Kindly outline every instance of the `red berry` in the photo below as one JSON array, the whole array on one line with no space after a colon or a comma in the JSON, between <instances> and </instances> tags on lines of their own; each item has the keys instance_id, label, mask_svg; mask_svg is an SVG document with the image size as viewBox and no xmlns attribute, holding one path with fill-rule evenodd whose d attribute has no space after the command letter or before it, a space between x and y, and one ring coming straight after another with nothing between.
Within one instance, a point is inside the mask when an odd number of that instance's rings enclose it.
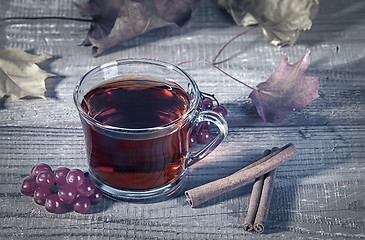
<instances>
[{"instance_id":1,"label":"red berry","mask_svg":"<svg viewBox=\"0 0 365 240\"><path fill-rule=\"evenodd\" d=\"M36 178L36 183L41 187L49 188L53 186L55 181L54 178L54 174L52 172L48 171L43 171L38 174Z\"/></svg>"},{"instance_id":2,"label":"red berry","mask_svg":"<svg viewBox=\"0 0 365 240\"><path fill-rule=\"evenodd\" d=\"M78 192L80 196L84 196L88 197L93 194L96 187L92 181L92 180L85 178L87 179L84 179L83 183L77 187L77 192Z\"/></svg>"},{"instance_id":3,"label":"red berry","mask_svg":"<svg viewBox=\"0 0 365 240\"><path fill-rule=\"evenodd\" d=\"M225 118L226 117L228 112L227 111L225 107L221 105L214 107L212 110L220 114Z\"/></svg>"},{"instance_id":4,"label":"red berry","mask_svg":"<svg viewBox=\"0 0 365 240\"><path fill-rule=\"evenodd\" d=\"M70 169L65 167L61 167L59 168L54 171L54 175L55 181L58 185L62 185L61 186L66 184L67 183L66 181L66 177L68 173L70 170Z\"/></svg>"},{"instance_id":5,"label":"red berry","mask_svg":"<svg viewBox=\"0 0 365 240\"><path fill-rule=\"evenodd\" d=\"M24 195L31 196L33 195L35 190L38 186L34 177L31 177L24 179L22 184L21 186L21 190L20 190Z\"/></svg>"},{"instance_id":6,"label":"red berry","mask_svg":"<svg viewBox=\"0 0 365 240\"><path fill-rule=\"evenodd\" d=\"M213 103L211 99L207 98L206 97L203 101L204 110L205 109L212 109L213 107Z\"/></svg>"},{"instance_id":7,"label":"red berry","mask_svg":"<svg viewBox=\"0 0 365 240\"><path fill-rule=\"evenodd\" d=\"M63 204L63 203L59 198L57 194L50 194L46 199L45 203L45 207L47 211L53 213L57 213L61 211Z\"/></svg>"},{"instance_id":8,"label":"red berry","mask_svg":"<svg viewBox=\"0 0 365 240\"><path fill-rule=\"evenodd\" d=\"M51 194L49 188L39 187L34 191L34 195L33 198L35 203L40 205L44 205L47 197Z\"/></svg>"},{"instance_id":9,"label":"red berry","mask_svg":"<svg viewBox=\"0 0 365 240\"><path fill-rule=\"evenodd\" d=\"M90 207L91 203L89 198L81 196L79 196L76 200L76 201L73 206L75 212L80 213L86 213Z\"/></svg>"},{"instance_id":10,"label":"red berry","mask_svg":"<svg viewBox=\"0 0 365 240\"><path fill-rule=\"evenodd\" d=\"M76 187L82 184L85 178L84 173L79 169L73 169L69 171L66 177L66 183L72 185Z\"/></svg>"},{"instance_id":11,"label":"red berry","mask_svg":"<svg viewBox=\"0 0 365 240\"><path fill-rule=\"evenodd\" d=\"M214 124L212 122L208 121L204 121L203 123L202 121L202 128L206 130L210 130L213 126Z\"/></svg>"},{"instance_id":12,"label":"red berry","mask_svg":"<svg viewBox=\"0 0 365 240\"><path fill-rule=\"evenodd\" d=\"M92 205L98 204L102 199L102 192L99 188L95 188L94 192L89 198Z\"/></svg>"},{"instance_id":13,"label":"red berry","mask_svg":"<svg viewBox=\"0 0 365 240\"><path fill-rule=\"evenodd\" d=\"M206 130L203 130L199 131L199 132L197 136L198 142L198 143L203 144L204 144L208 143L211 139L211 135L210 131Z\"/></svg>"},{"instance_id":14,"label":"red berry","mask_svg":"<svg viewBox=\"0 0 365 240\"><path fill-rule=\"evenodd\" d=\"M31 176L35 177L41 172L48 171L52 172L52 170L50 166L44 163L40 163L42 164L39 164L32 168L30 175Z\"/></svg>"},{"instance_id":15,"label":"red berry","mask_svg":"<svg viewBox=\"0 0 365 240\"><path fill-rule=\"evenodd\" d=\"M68 184L61 186L58 191L58 196L61 201L67 204L70 204L74 202L77 196L77 191L75 187L69 184Z\"/></svg>"},{"instance_id":16,"label":"red berry","mask_svg":"<svg viewBox=\"0 0 365 240\"><path fill-rule=\"evenodd\" d=\"M193 147L196 146L198 142L197 137L196 135L190 135L189 140L189 147Z\"/></svg>"}]
</instances>

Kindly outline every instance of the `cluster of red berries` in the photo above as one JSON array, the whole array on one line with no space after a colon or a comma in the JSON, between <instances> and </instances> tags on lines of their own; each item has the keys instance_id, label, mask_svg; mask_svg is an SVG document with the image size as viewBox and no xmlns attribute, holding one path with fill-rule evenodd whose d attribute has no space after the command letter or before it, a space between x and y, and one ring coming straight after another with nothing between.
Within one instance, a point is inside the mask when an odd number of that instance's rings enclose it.
<instances>
[{"instance_id":1,"label":"cluster of red berries","mask_svg":"<svg viewBox=\"0 0 365 240\"><path fill-rule=\"evenodd\" d=\"M60 212L64 204L72 204L75 212L80 213L86 213L89 209L91 205L98 204L102 198L102 193L100 189L96 187L90 179L86 178L83 172L79 169L73 169L71 170L65 167L60 167L53 172L50 166L42 162L41 164L34 166L31 171L29 176L23 182L21 186L21 191L24 195L33 196L34 202L37 204L45 206L46 210L52 213L56 213Z\"/></svg>"},{"instance_id":2,"label":"cluster of red berries","mask_svg":"<svg viewBox=\"0 0 365 240\"><path fill-rule=\"evenodd\" d=\"M211 129L213 124L210 122L201 122L193 126L193 127L190 134L189 142L189 146L192 147L196 146L198 144L205 144L209 142L211 140L212 136ZM225 118L227 115L227 111L225 107L220 104L219 103L217 99L213 95L205 93L201 93L201 104L200 109L203 110L211 110L222 115Z\"/></svg>"}]
</instances>

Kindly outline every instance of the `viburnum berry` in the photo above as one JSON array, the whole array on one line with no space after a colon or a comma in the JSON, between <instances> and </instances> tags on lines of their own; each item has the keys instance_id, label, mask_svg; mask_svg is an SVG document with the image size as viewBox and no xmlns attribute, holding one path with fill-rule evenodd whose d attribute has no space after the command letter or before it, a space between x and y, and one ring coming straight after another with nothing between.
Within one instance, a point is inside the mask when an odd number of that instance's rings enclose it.
<instances>
[{"instance_id":1,"label":"viburnum berry","mask_svg":"<svg viewBox=\"0 0 365 240\"><path fill-rule=\"evenodd\" d=\"M86 213L90 207L91 203L89 197L79 196L76 200L74 204L73 205L74 211L78 213Z\"/></svg>"},{"instance_id":2,"label":"viburnum berry","mask_svg":"<svg viewBox=\"0 0 365 240\"><path fill-rule=\"evenodd\" d=\"M94 193L95 187L94 183L89 179L85 178L87 179L84 179L83 183L77 187L77 191L81 197L82 196L88 197L90 196Z\"/></svg>"},{"instance_id":3,"label":"viburnum berry","mask_svg":"<svg viewBox=\"0 0 365 240\"><path fill-rule=\"evenodd\" d=\"M31 177L35 177L41 172L47 171L52 172L52 171L51 167L48 164L42 163L40 164L39 164L33 167L30 174Z\"/></svg>"},{"instance_id":4,"label":"viburnum berry","mask_svg":"<svg viewBox=\"0 0 365 240\"><path fill-rule=\"evenodd\" d=\"M76 187L82 184L85 178L84 173L79 169L73 169L69 171L66 176L66 180L67 184L69 184Z\"/></svg>"},{"instance_id":5,"label":"viburnum berry","mask_svg":"<svg viewBox=\"0 0 365 240\"><path fill-rule=\"evenodd\" d=\"M204 109L212 109L213 107L213 101L211 99L207 98L206 97L203 101L203 105Z\"/></svg>"},{"instance_id":6,"label":"viburnum berry","mask_svg":"<svg viewBox=\"0 0 365 240\"><path fill-rule=\"evenodd\" d=\"M56 184L61 185L61 186L66 184L67 183L66 181L66 177L68 173L70 170L70 169L65 167L61 167L57 169L54 172L54 176Z\"/></svg>"},{"instance_id":7,"label":"viburnum berry","mask_svg":"<svg viewBox=\"0 0 365 240\"><path fill-rule=\"evenodd\" d=\"M34 192L34 194L33 198L35 203L40 205L44 205L47 197L52 194L49 188L42 187L38 187Z\"/></svg>"},{"instance_id":8,"label":"viburnum berry","mask_svg":"<svg viewBox=\"0 0 365 240\"><path fill-rule=\"evenodd\" d=\"M226 117L228 112L227 111L225 107L221 105L217 106L212 109L213 111L218 113L222 115L224 117Z\"/></svg>"},{"instance_id":9,"label":"viburnum berry","mask_svg":"<svg viewBox=\"0 0 365 240\"><path fill-rule=\"evenodd\" d=\"M21 193L28 196L33 196L35 190L38 186L36 182L35 177L29 177L25 179L24 179L22 184L21 187Z\"/></svg>"},{"instance_id":10,"label":"viburnum berry","mask_svg":"<svg viewBox=\"0 0 365 240\"><path fill-rule=\"evenodd\" d=\"M95 188L94 193L90 196L89 197L90 201L92 205L98 204L102 199L102 195L103 195L101 190L99 188Z\"/></svg>"},{"instance_id":11,"label":"viburnum berry","mask_svg":"<svg viewBox=\"0 0 365 240\"><path fill-rule=\"evenodd\" d=\"M199 143L204 144L208 143L211 139L211 134L209 130L202 130L198 132L197 138Z\"/></svg>"},{"instance_id":12,"label":"viburnum berry","mask_svg":"<svg viewBox=\"0 0 365 240\"><path fill-rule=\"evenodd\" d=\"M76 198L78 193L76 188L73 186L69 184L65 184L59 188L58 193L57 191L58 196L63 203L69 204L73 203Z\"/></svg>"},{"instance_id":13,"label":"viburnum berry","mask_svg":"<svg viewBox=\"0 0 365 240\"><path fill-rule=\"evenodd\" d=\"M53 213L57 213L61 211L63 204L63 203L59 198L57 194L52 194L48 196L45 201L45 207L47 211Z\"/></svg>"},{"instance_id":14,"label":"viburnum berry","mask_svg":"<svg viewBox=\"0 0 365 240\"><path fill-rule=\"evenodd\" d=\"M54 178L54 174L52 172L48 171L43 171L38 174L36 178L36 183L41 187L49 188L53 186L55 181Z\"/></svg>"}]
</instances>

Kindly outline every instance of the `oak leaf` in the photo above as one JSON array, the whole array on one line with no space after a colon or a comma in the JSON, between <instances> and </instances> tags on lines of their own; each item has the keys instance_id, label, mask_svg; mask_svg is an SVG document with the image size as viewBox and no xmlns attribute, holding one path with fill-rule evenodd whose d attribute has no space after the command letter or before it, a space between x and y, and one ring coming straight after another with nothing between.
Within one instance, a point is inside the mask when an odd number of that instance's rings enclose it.
<instances>
[{"instance_id":1,"label":"oak leaf","mask_svg":"<svg viewBox=\"0 0 365 240\"><path fill-rule=\"evenodd\" d=\"M92 52L93 56L98 56L106 50L116 45L121 42L135 38L153 29L159 28L164 26L171 25L183 26L191 17L195 4L200 0L110 0L106 1L102 0L90 0L84 4L76 4L79 11L82 16L92 17L92 22L86 38L81 44L87 46L92 44Z\"/></svg>"},{"instance_id":2,"label":"oak leaf","mask_svg":"<svg viewBox=\"0 0 365 240\"><path fill-rule=\"evenodd\" d=\"M289 114L295 111L299 111L302 109L314 100L318 98L319 78L317 77L303 76L311 61L311 54L310 49L306 49L304 56L296 63L292 65L287 62L286 54L283 55L277 67L276 71L272 74L268 80L257 85L257 89L252 91L250 95L249 95L259 114L265 122L276 123L280 122Z\"/></svg>"},{"instance_id":3,"label":"oak leaf","mask_svg":"<svg viewBox=\"0 0 365 240\"><path fill-rule=\"evenodd\" d=\"M46 90L44 80L48 77L54 76L54 74L49 73L39 68L38 64L52 57L52 56L44 54L45 55L35 55L24 52L21 48L13 48L11 49L0 49L0 98L7 96L14 98L33 97L38 97L45 98L44 93Z\"/></svg>"}]
</instances>

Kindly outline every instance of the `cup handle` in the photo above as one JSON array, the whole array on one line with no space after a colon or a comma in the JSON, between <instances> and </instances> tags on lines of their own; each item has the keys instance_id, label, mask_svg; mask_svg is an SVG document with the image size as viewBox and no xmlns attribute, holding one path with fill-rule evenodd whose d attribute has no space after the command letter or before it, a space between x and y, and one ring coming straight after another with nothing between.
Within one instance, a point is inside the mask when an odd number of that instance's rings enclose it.
<instances>
[{"instance_id":1,"label":"cup handle","mask_svg":"<svg viewBox=\"0 0 365 240\"><path fill-rule=\"evenodd\" d=\"M207 121L211 122L217 126L219 130L219 132L217 136L207 144L199 150L196 152L190 154L190 158L188 163L187 166L188 167L204 158L205 157L215 149L222 141L226 136L228 133L228 126L226 120L219 114L213 111L206 110L208 111L204 111L200 112L193 125L198 124L196 123Z\"/></svg>"}]
</instances>

